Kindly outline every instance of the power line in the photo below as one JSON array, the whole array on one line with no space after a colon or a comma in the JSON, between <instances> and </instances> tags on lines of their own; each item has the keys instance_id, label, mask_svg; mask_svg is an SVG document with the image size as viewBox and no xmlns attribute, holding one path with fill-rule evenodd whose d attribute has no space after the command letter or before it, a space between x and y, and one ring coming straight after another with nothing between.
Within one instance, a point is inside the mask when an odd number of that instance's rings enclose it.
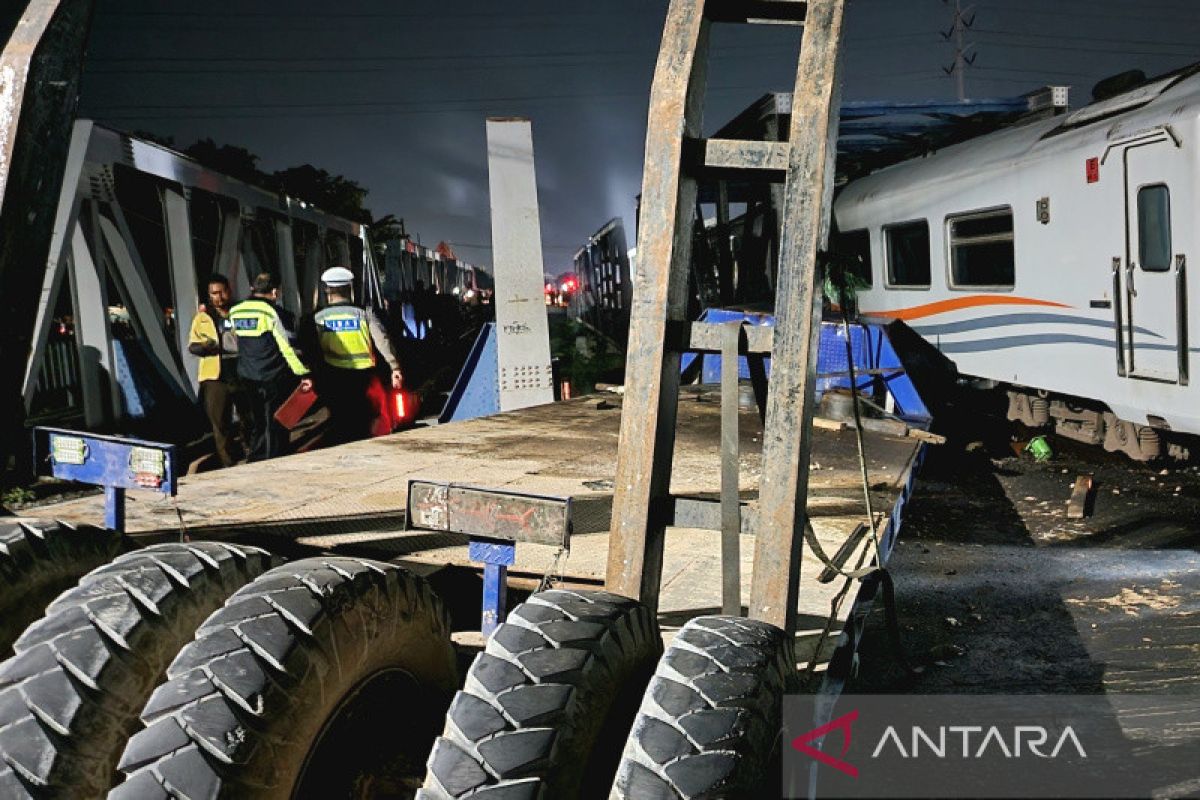
<instances>
[{"instance_id":1,"label":"power line","mask_svg":"<svg viewBox=\"0 0 1200 800\"><path fill-rule=\"evenodd\" d=\"M1061 77L1070 77L1086 79L1096 79L1094 74L1072 72L1055 69L1027 69L1003 67L981 66L978 65L973 68L978 72L1000 72L1024 74L1038 75L1046 77L1060 76Z\"/></svg>"},{"instance_id":2,"label":"power line","mask_svg":"<svg viewBox=\"0 0 1200 800\"><path fill-rule=\"evenodd\" d=\"M1011 36L1057 41L1080 41L1098 44L1131 45L1149 45L1159 47L1179 47L1196 49L1197 44L1196 40L1174 42L1155 39L1131 39L1127 38L1113 39L1081 35L1053 34L1043 34L987 28L975 28L974 32L994 35Z\"/></svg>"},{"instance_id":3,"label":"power line","mask_svg":"<svg viewBox=\"0 0 1200 800\"><path fill-rule=\"evenodd\" d=\"M453 14L376 12L306 12L300 13L292 12L282 15L278 11L266 12L240 11L235 12L223 11L215 13L211 11L148 10L104 11L104 16L160 18L180 18L189 17L235 19L258 18L274 21L282 17L308 19L377 19L381 18L398 19L478 19L547 18L544 12L509 13L505 12L489 13L457 13ZM564 12L554 11L554 17L579 17L614 16L612 12L596 11Z\"/></svg>"},{"instance_id":4,"label":"power line","mask_svg":"<svg viewBox=\"0 0 1200 800\"><path fill-rule=\"evenodd\" d=\"M1200 57L1200 44L1194 47L1192 53L1176 52L1165 52L1159 49L1153 50L1117 49L1109 47L1103 48L1089 48L1085 47L1013 42L1004 43L1004 47L1019 49L1050 50L1057 52L1088 53L1095 53L1113 55L1141 55L1175 57Z\"/></svg>"},{"instance_id":5,"label":"power line","mask_svg":"<svg viewBox=\"0 0 1200 800\"><path fill-rule=\"evenodd\" d=\"M464 60L464 53L443 53L436 54L334 56L185 56L175 55L153 56L142 55L128 56L108 56L94 55L89 58L89 64L138 64L126 71L144 73L147 63L189 63L208 67L215 63L234 65L254 64L303 65L318 62L321 70L337 64L450 62L458 64ZM617 58L625 56L654 56L654 48L648 44L644 49L569 50L531 53L527 52L469 53L472 61L493 59L500 60L532 61L539 64L547 59L578 59L597 58L599 63L613 63ZM798 42L792 45L727 45L713 49L710 58L730 58L735 53L791 53L798 48ZM873 46L904 46L906 39L931 39L924 31L847 40L852 42L873 43ZM124 74L125 70L94 70L98 73L119 73ZM230 71L242 71L244 67L239 66Z\"/></svg>"},{"instance_id":6,"label":"power line","mask_svg":"<svg viewBox=\"0 0 1200 800\"><path fill-rule=\"evenodd\" d=\"M469 98L451 101L444 106L413 101L380 102L376 101L359 101L341 104L317 103L286 103L273 104L251 103L220 106L199 104L174 105L114 106L109 110L85 109L80 115L116 120L252 119L350 117L373 116L408 116L475 111L481 105L500 103L538 103L548 101L624 99L631 97L648 99L648 93L644 91ZM198 108L209 108L217 111L193 114L146 114L136 113L114 114L109 111L137 112L142 111L184 111ZM710 92L763 90L760 85L710 87ZM223 113L222 109L263 109L268 112L261 114L241 113ZM468 103L477 105L459 106Z\"/></svg>"},{"instance_id":7,"label":"power line","mask_svg":"<svg viewBox=\"0 0 1200 800\"><path fill-rule=\"evenodd\" d=\"M1149 15L1144 9L1134 13L1114 13L1110 11L1098 11L1096 7L1097 3L1092 0L1073 0L1086 3L1088 9L1080 11L1056 11L1049 9L1045 3L1026 5L1014 4L1009 0L993 10L998 11L1010 11L1027 20L1032 16L1044 16L1068 18L1074 22L1100 20L1133 21L1145 21ZM1158 12L1153 12L1153 18L1160 20L1165 19L1182 22L1195 20L1195 15L1179 10L1184 16L1178 17L1171 17ZM1121 9L1129 9L1129 3L1124 0L1119 0L1118 5ZM1071 0L1057 0L1061 9L1061 4ZM1187 0L1188 6L1193 6L1192 0Z\"/></svg>"}]
</instances>

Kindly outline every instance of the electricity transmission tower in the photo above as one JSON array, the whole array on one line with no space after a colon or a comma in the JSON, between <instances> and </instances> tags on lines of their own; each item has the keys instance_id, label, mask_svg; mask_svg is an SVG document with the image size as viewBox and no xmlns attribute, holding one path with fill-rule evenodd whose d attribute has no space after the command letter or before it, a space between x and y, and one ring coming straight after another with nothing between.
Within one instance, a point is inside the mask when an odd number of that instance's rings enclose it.
<instances>
[{"instance_id":1,"label":"electricity transmission tower","mask_svg":"<svg viewBox=\"0 0 1200 800\"><path fill-rule=\"evenodd\" d=\"M974 6L970 6L964 9L961 4L961 0L942 0L953 12L952 23L950 29L942 33L943 38L955 46L954 62L948 67L943 68L944 72L956 79L957 99L962 102L966 99L965 76L966 70L975 63L977 54L971 52L975 43L966 43L966 32L970 30L975 20Z\"/></svg>"}]
</instances>

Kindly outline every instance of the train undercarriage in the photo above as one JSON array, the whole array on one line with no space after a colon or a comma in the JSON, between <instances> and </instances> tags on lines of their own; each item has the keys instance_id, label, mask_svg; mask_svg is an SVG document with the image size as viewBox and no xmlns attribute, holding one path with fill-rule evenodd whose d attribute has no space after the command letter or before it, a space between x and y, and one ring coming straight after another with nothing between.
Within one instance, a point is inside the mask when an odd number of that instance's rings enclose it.
<instances>
[{"instance_id":1,"label":"train undercarriage","mask_svg":"<svg viewBox=\"0 0 1200 800\"><path fill-rule=\"evenodd\" d=\"M1008 402L1007 418L1033 428L1052 428L1057 435L1087 444L1102 446L1106 451L1123 453L1134 461L1147 462L1161 459L1186 460L1190 454L1187 438L1163 428L1140 424L1121 419L1101 403L1029 388L1005 385Z\"/></svg>"}]
</instances>

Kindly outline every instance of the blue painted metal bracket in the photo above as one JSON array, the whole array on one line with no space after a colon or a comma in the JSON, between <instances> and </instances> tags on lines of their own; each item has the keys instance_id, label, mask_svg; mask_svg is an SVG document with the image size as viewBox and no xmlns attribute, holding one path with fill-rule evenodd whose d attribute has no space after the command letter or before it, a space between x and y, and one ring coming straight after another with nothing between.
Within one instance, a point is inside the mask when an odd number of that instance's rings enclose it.
<instances>
[{"instance_id":1,"label":"blue painted metal bracket","mask_svg":"<svg viewBox=\"0 0 1200 800\"><path fill-rule=\"evenodd\" d=\"M451 391L439 420L442 424L496 414L500 412L497 351L497 337L494 323L490 322L483 326Z\"/></svg>"},{"instance_id":2,"label":"blue painted metal bracket","mask_svg":"<svg viewBox=\"0 0 1200 800\"><path fill-rule=\"evenodd\" d=\"M572 529L572 499L483 489L436 481L409 479L406 504L406 528L462 533L468 536L468 554L471 561L483 564L482 631L485 637L491 635L505 617L508 568L515 563L516 543L523 542L568 548Z\"/></svg>"},{"instance_id":3,"label":"blue painted metal bracket","mask_svg":"<svg viewBox=\"0 0 1200 800\"><path fill-rule=\"evenodd\" d=\"M34 431L34 459L38 474L48 474L57 478L101 486L105 488L105 527L121 532L125 531L125 492L129 489L142 489L156 491L173 498L177 493L177 470L176 451L173 445L134 439L99 435L57 428L37 427Z\"/></svg>"},{"instance_id":4,"label":"blue painted metal bracket","mask_svg":"<svg viewBox=\"0 0 1200 800\"><path fill-rule=\"evenodd\" d=\"M489 637L504 620L507 600L507 577L508 567L514 564L516 548L514 542L484 539L470 539L467 552L471 561L484 564L482 603L482 620L481 629L484 636Z\"/></svg>"},{"instance_id":5,"label":"blue painted metal bracket","mask_svg":"<svg viewBox=\"0 0 1200 800\"><path fill-rule=\"evenodd\" d=\"M897 416L914 427L925 427L931 422L931 415L906 372L903 363L891 342L885 322L867 319L851 323L850 334L859 389L870 387L877 380L881 380L895 403ZM849 387L848 368L845 349L845 332L840 321L827 320L822 322L818 355L816 394L818 398L827 390ZM749 325L770 327L774 326L774 317L770 314L711 308L701 314L698 322L713 323L743 322ZM701 358L701 383L720 383L721 357L719 353L685 353L681 361L681 368L686 371L696 358ZM745 355L739 358L739 377L744 380L750 377ZM769 379L770 361L768 357L764 361Z\"/></svg>"}]
</instances>

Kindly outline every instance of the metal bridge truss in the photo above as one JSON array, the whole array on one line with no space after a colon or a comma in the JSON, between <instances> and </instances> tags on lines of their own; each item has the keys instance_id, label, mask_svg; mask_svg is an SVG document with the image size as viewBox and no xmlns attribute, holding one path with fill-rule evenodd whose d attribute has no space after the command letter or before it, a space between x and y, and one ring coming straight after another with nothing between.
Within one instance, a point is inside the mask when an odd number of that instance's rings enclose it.
<instances>
[{"instance_id":1,"label":"metal bridge truss","mask_svg":"<svg viewBox=\"0 0 1200 800\"><path fill-rule=\"evenodd\" d=\"M296 314L310 311L316 303L320 271L334 263L347 265L358 275L361 297L378 297L379 286L370 251L364 226L217 173L163 147L81 120L74 124L23 388L26 409L31 409L38 386L60 386L77 381L86 425L92 427L109 425L129 416L129 402L118 388L118 351L110 309L123 306L133 333L162 380L179 396L196 399L196 358L187 352L187 336L208 276L216 271L229 277L236 298L246 297L253 275L268 270L281 280L281 305ZM75 353L63 353L70 341L48 348L52 324L62 304L64 286L69 287Z\"/></svg>"},{"instance_id":2,"label":"metal bridge truss","mask_svg":"<svg viewBox=\"0 0 1200 800\"><path fill-rule=\"evenodd\" d=\"M618 218L610 221L592 236L587 243L574 256L574 267L579 284L572 300L571 314L603 334L623 348L627 340L632 299L632 275L627 242L623 222Z\"/></svg>"}]
</instances>

